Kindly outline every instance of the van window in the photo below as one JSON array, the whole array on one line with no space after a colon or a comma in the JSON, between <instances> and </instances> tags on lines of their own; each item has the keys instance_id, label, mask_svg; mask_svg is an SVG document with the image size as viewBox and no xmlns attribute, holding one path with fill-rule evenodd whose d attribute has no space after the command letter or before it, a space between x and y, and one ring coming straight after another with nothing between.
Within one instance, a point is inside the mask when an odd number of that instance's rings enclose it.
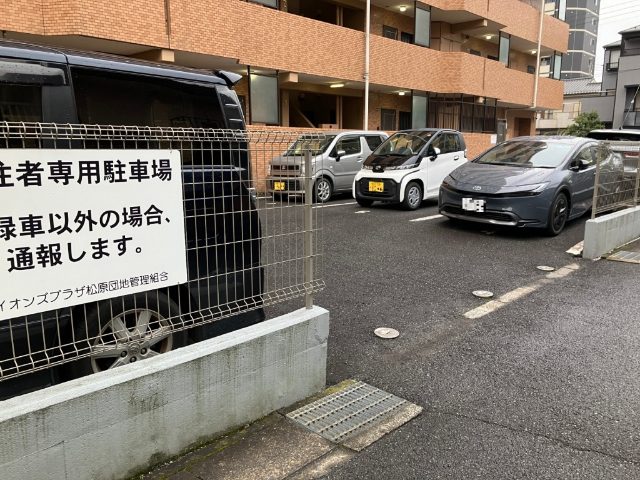
<instances>
[{"instance_id":1,"label":"van window","mask_svg":"<svg viewBox=\"0 0 640 480\"><path fill-rule=\"evenodd\" d=\"M35 85L20 85L0 84L0 121L13 122L42 122L42 87Z\"/></svg>"},{"instance_id":2,"label":"van window","mask_svg":"<svg viewBox=\"0 0 640 480\"><path fill-rule=\"evenodd\" d=\"M381 137L377 135L368 135L366 136L365 137L366 141L371 151L374 151L382 142L383 141Z\"/></svg>"},{"instance_id":3,"label":"van window","mask_svg":"<svg viewBox=\"0 0 640 480\"><path fill-rule=\"evenodd\" d=\"M342 150L345 151L345 154L348 155L361 153L361 145L359 137L345 137L338 141L337 149L338 151Z\"/></svg>"},{"instance_id":4,"label":"van window","mask_svg":"<svg viewBox=\"0 0 640 480\"><path fill-rule=\"evenodd\" d=\"M178 80L81 68L75 67L71 72L79 122L89 124L150 126L163 127L226 128L215 87Z\"/></svg>"}]
</instances>

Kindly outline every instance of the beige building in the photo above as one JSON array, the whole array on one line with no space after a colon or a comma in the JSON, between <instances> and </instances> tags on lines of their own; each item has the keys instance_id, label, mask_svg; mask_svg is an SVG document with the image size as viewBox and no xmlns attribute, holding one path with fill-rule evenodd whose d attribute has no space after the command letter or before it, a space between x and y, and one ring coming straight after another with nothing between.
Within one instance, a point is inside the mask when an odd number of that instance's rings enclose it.
<instances>
[{"instance_id":1,"label":"beige building","mask_svg":"<svg viewBox=\"0 0 640 480\"><path fill-rule=\"evenodd\" d=\"M536 124L536 132L543 135L548 134L559 134L570 125L574 123L575 117L582 112L582 102L584 98L592 97L596 97L600 95L601 83L596 81L591 77L571 79L564 80L564 93L562 109L546 110L539 115Z\"/></svg>"}]
</instances>

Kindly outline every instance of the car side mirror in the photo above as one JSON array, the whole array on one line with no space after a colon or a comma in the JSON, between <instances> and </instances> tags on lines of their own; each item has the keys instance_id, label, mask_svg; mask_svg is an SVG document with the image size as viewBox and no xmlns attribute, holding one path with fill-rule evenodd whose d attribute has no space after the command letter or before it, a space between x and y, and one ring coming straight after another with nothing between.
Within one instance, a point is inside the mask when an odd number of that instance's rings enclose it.
<instances>
[{"instance_id":1,"label":"car side mirror","mask_svg":"<svg viewBox=\"0 0 640 480\"><path fill-rule=\"evenodd\" d=\"M578 166L579 170L583 170L588 168L591 165L589 161L582 159L580 161L579 159Z\"/></svg>"},{"instance_id":2,"label":"car side mirror","mask_svg":"<svg viewBox=\"0 0 640 480\"><path fill-rule=\"evenodd\" d=\"M431 159L429 160L434 161L440 153L440 149L436 147L433 147L429 146L427 152L427 156Z\"/></svg>"},{"instance_id":3,"label":"car side mirror","mask_svg":"<svg viewBox=\"0 0 640 480\"><path fill-rule=\"evenodd\" d=\"M344 150L338 150L336 156L336 161L340 161L341 157L347 154L346 153Z\"/></svg>"}]
</instances>

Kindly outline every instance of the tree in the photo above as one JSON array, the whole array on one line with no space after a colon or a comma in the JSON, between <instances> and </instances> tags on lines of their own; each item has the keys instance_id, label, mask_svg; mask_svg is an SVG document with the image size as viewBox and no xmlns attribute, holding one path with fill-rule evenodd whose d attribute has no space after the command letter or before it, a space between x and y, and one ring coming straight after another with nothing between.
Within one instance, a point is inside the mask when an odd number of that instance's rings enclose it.
<instances>
[{"instance_id":1,"label":"tree","mask_svg":"<svg viewBox=\"0 0 640 480\"><path fill-rule=\"evenodd\" d=\"M572 125L568 126L563 135L568 135L580 137L586 137L589 132L596 129L601 129L605 127L600 122L598 111L594 110L590 112L583 112L576 116Z\"/></svg>"}]
</instances>

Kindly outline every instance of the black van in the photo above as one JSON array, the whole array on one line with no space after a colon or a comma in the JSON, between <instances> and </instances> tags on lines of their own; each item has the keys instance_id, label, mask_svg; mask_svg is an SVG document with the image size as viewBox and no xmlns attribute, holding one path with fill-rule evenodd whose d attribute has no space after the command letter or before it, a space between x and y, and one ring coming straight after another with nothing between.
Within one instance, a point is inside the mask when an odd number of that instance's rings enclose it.
<instances>
[{"instance_id":1,"label":"black van","mask_svg":"<svg viewBox=\"0 0 640 480\"><path fill-rule=\"evenodd\" d=\"M251 187L251 164L247 144L241 133L229 141L225 138L183 141L177 146L182 152L187 253L189 277L187 284L0 322L0 372L11 373L47 367L49 356L66 356L65 346L83 345L87 350L97 335L103 343L110 343L108 323L118 315L129 328L128 312L147 309L161 318L179 318L182 325L198 325L187 330L169 333L156 344L145 344L143 338L127 352L118 352L128 363L265 320L261 297L264 275L260 262L261 226L255 204L255 192ZM236 93L232 89L242 76L227 72L212 73L111 55L92 53L0 40L0 122L31 122L152 127L183 127L246 130L245 121ZM92 356L4 381L0 378L0 399L109 368L124 363L117 358ZM85 141L82 148L131 148L130 140L111 141L106 145ZM29 147L17 139L0 139L0 162L3 149ZM135 148L159 148L152 143L136 141ZM73 142L67 142L55 148L74 148ZM224 317L216 322L202 322Z\"/></svg>"}]
</instances>

